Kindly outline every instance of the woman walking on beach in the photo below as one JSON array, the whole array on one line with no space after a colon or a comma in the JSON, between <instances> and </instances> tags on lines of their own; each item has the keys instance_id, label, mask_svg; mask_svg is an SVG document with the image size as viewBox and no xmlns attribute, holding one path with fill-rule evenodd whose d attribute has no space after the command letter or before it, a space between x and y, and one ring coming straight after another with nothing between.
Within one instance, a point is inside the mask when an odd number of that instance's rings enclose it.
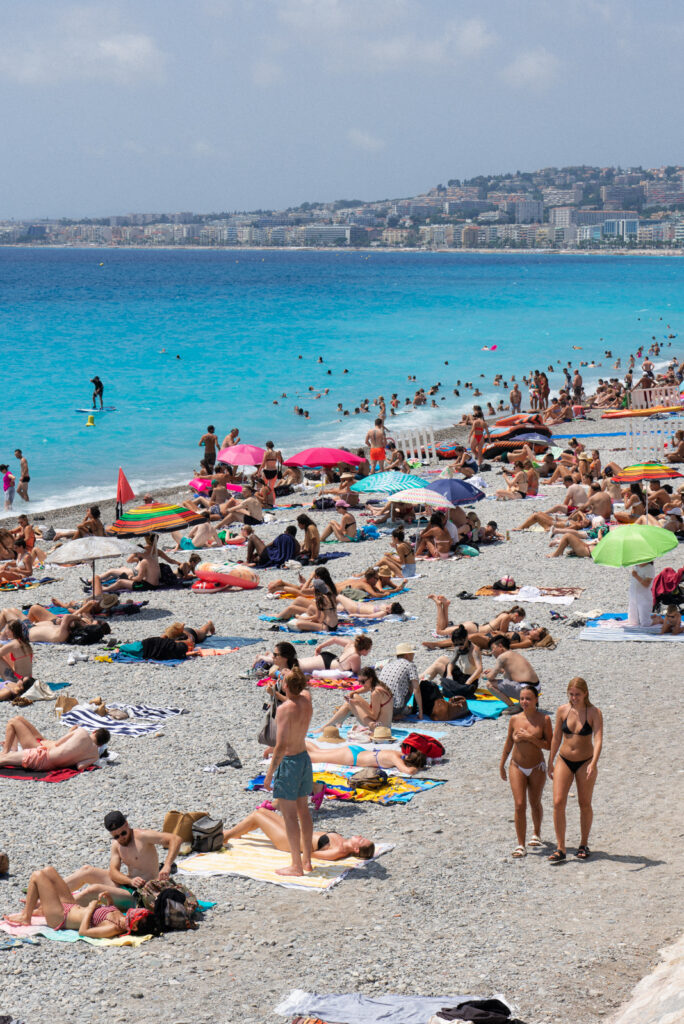
<instances>
[{"instance_id":1,"label":"woman walking on beach","mask_svg":"<svg viewBox=\"0 0 684 1024\"><path fill-rule=\"evenodd\" d=\"M582 677L574 677L567 687L568 702L558 709L549 757L548 772L553 781L554 809L554 827L556 835L557 849L548 859L553 864L558 864L566 860L566 807L568 795L574 779L576 783L580 817L581 838L577 853L578 859L586 860L590 855L588 840L593 818L591 799L597 775L597 763L601 753L603 736L603 721L601 711L590 702L587 682ZM554 761L558 753L559 759L554 769Z\"/></svg>"},{"instance_id":2,"label":"woman walking on beach","mask_svg":"<svg viewBox=\"0 0 684 1024\"><path fill-rule=\"evenodd\" d=\"M538 690L531 686L525 686L520 690L519 701L522 713L511 717L500 763L500 776L506 781L506 760L511 755L509 779L515 805L515 825L518 844L511 855L515 858L526 857L527 801L529 797L533 826L533 835L529 844L531 848L539 848L543 845L540 837L543 812L541 798L546 779L546 766L542 751L550 749L552 736L552 728L549 716L538 710Z\"/></svg>"}]
</instances>

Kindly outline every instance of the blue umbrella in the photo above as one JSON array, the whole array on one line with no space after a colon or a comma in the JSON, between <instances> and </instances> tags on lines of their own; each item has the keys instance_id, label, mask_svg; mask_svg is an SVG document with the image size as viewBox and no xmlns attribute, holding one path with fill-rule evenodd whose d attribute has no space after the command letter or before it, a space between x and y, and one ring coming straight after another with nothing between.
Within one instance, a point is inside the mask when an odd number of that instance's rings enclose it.
<instances>
[{"instance_id":1,"label":"blue umbrella","mask_svg":"<svg viewBox=\"0 0 684 1024\"><path fill-rule=\"evenodd\" d=\"M466 480L454 478L442 478L426 485L429 490L433 490L445 497L454 505L460 505L471 504L485 498L485 494L479 489Z\"/></svg>"},{"instance_id":2,"label":"blue umbrella","mask_svg":"<svg viewBox=\"0 0 684 1024\"><path fill-rule=\"evenodd\" d=\"M358 493L379 493L392 494L406 489L425 488L425 480L414 475L390 471L386 471L368 476L355 482L350 489Z\"/></svg>"}]
</instances>

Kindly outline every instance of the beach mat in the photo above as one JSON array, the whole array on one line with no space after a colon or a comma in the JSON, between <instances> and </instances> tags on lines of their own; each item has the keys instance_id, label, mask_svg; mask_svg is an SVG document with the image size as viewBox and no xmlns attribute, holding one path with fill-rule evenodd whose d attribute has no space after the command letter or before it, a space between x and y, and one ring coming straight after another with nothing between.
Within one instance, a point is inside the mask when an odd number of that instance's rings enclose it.
<instances>
[{"instance_id":1,"label":"beach mat","mask_svg":"<svg viewBox=\"0 0 684 1024\"><path fill-rule=\"evenodd\" d=\"M372 802L387 806L395 804L408 804L417 793L425 792L431 789L444 784L446 780L422 779L388 774L388 784L374 791L354 789L349 785L349 777L359 768L337 765L332 766L330 771L313 769L314 783L322 783L325 787L325 796L334 799L341 799L353 802ZM250 780L245 788L249 791L262 791L265 775L261 774Z\"/></svg>"},{"instance_id":2,"label":"beach mat","mask_svg":"<svg viewBox=\"0 0 684 1024\"><path fill-rule=\"evenodd\" d=\"M229 848L217 852L191 855L178 861L178 873L198 876L237 875L289 888L302 889L314 892L325 892L341 881L351 872L367 865L371 861L352 857L333 862L316 860L315 854L312 858L314 869L310 874L290 878L276 874L276 869L290 864L290 854L275 849L264 834L257 830L240 838L231 840ZM374 860L394 848L391 844L376 844Z\"/></svg>"},{"instance_id":3,"label":"beach mat","mask_svg":"<svg viewBox=\"0 0 684 1024\"><path fill-rule=\"evenodd\" d=\"M309 687L350 692L358 690L363 688L363 684L354 678L344 679L320 679L312 676L307 678L307 684ZM263 687L272 684L274 681L273 677L266 677L257 681L256 686Z\"/></svg>"},{"instance_id":4,"label":"beach mat","mask_svg":"<svg viewBox=\"0 0 684 1024\"><path fill-rule=\"evenodd\" d=\"M32 924L25 926L17 926L5 921L0 921L0 930L11 936L25 939L40 936L44 937L52 941L73 943L81 940L91 945L98 946L116 946L137 947L153 937L149 935L140 936L130 935L123 935L112 938L96 938L81 936L77 930L56 930L48 927L44 917L33 915Z\"/></svg>"},{"instance_id":5,"label":"beach mat","mask_svg":"<svg viewBox=\"0 0 684 1024\"><path fill-rule=\"evenodd\" d=\"M9 779L17 781L40 781L52 783L58 783L66 781L85 771L94 771L95 765L82 769L68 767L51 769L46 771L31 771L15 766L2 766L0 770L0 779Z\"/></svg>"},{"instance_id":6,"label":"beach mat","mask_svg":"<svg viewBox=\"0 0 684 1024\"><path fill-rule=\"evenodd\" d=\"M168 719L188 712L181 709L167 707L161 708L144 705L128 705L110 702L109 707L127 712L130 718L122 720L100 715L95 712L92 705L77 705L61 716L60 722L67 727L78 726L92 730L103 727L113 734L135 737L150 735L158 732Z\"/></svg>"},{"instance_id":7,"label":"beach mat","mask_svg":"<svg viewBox=\"0 0 684 1024\"><path fill-rule=\"evenodd\" d=\"M382 994L372 998L356 992L340 994L307 992L303 990L293 990L275 1009L275 1013L285 1017L296 1015L313 1015L315 1019L344 1024L429 1024L430 1018L444 1008L461 1006L465 1003L488 998L480 995L455 995L431 996ZM507 1006L509 1005L502 995L497 995L497 999Z\"/></svg>"},{"instance_id":8,"label":"beach mat","mask_svg":"<svg viewBox=\"0 0 684 1024\"><path fill-rule=\"evenodd\" d=\"M626 626L627 613L605 613L596 619L587 621L579 636L580 640L600 642L654 642L661 643L684 642L684 633L678 635L668 634L660 635L661 624L644 627Z\"/></svg>"}]
</instances>

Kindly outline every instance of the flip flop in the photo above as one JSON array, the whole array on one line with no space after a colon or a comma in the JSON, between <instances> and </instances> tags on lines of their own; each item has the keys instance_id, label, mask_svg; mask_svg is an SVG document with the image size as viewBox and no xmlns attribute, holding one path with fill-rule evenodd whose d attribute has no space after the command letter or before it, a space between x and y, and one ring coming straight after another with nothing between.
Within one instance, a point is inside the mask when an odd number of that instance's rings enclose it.
<instances>
[{"instance_id":1,"label":"flip flop","mask_svg":"<svg viewBox=\"0 0 684 1024\"><path fill-rule=\"evenodd\" d=\"M517 859L525 857L527 854L525 847L521 843L512 852L512 857Z\"/></svg>"}]
</instances>

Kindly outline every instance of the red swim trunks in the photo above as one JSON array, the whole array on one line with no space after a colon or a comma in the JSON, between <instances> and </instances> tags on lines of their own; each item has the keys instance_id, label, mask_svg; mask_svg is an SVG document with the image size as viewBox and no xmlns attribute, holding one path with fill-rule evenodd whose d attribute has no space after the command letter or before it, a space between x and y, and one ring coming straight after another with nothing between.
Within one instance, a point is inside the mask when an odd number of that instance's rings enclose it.
<instances>
[{"instance_id":1,"label":"red swim trunks","mask_svg":"<svg viewBox=\"0 0 684 1024\"><path fill-rule=\"evenodd\" d=\"M386 457L386 452L385 448L370 448L370 460L373 462L377 462L384 461Z\"/></svg>"},{"instance_id":2,"label":"red swim trunks","mask_svg":"<svg viewBox=\"0 0 684 1024\"><path fill-rule=\"evenodd\" d=\"M22 768L35 771L49 771L52 767L49 757L49 751L43 746L41 741L37 747L23 750L22 755Z\"/></svg>"}]
</instances>

